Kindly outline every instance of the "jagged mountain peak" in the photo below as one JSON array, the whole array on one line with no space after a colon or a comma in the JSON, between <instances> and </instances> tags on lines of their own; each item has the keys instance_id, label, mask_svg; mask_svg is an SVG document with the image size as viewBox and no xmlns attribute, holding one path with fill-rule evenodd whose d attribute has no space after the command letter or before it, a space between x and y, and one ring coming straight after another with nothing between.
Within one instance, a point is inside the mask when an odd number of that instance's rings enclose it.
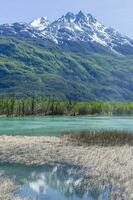
<instances>
[{"instance_id":1,"label":"jagged mountain peak","mask_svg":"<svg viewBox=\"0 0 133 200\"><path fill-rule=\"evenodd\" d=\"M88 22L96 22L97 20L90 14L85 14L84 12L80 11L76 14L75 14L71 12L69 12L67 13L57 20L55 21L59 21L72 23L76 22L75 23L79 22L83 23L82 22L90 23Z\"/></svg>"},{"instance_id":2,"label":"jagged mountain peak","mask_svg":"<svg viewBox=\"0 0 133 200\"><path fill-rule=\"evenodd\" d=\"M93 16L89 14L85 14L81 11L76 14L69 12L65 15L64 15L60 18L52 23L48 26L43 33L45 36L48 35L48 38L52 40L56 41L56 43L63 42L63 40L68 41L83 41L87 42L94 41L99 42L103 45L104 42L101 41L101 39L97 39L97 33L94 33L99 30L102 26L104 28Z\"/></svg>"},{"instance_id":3,"label":"jagged mountain peak","mask_svg":"<svg viewBox=\"0 0 133 200\"><path fill-rule=\"evenodd\" d=\"M76 18L77 20L81 20L86 21L87 19L87 15L85 14L81 11L78 11L80 12L76 14Z\"/></svg>"},{"instance_id":4,"label":"jagged mountain peak","mask_svg":"<svg viewBox=\"0 0 133 200\"><path fill-rule=\"evenodd\" d=\"M70 42L86 43L86 45L94 46L94 48L99 48L100 45L102 47L100 48L105 48L117 53L128 53L129 51L133 53L133 41L129 38L122 35L118 32L112 28L109 28L105 26L101 23L94 17L90 14L85 14L84 12L80 11L79 12L75 14L71 12L69 12L53 22L51 22L45 17L38 18L29 23L17 23L2 25L0 27L0 34L3 35L13 36L26 38L43 39L47 39L52 41L58 44L63 44L72 41Z\"/></svg>"},{"instance_id":5,"label":"jagged mountain peak","mask_svg":"<svg viewBox=\"0 0 133 200\"><path fill-rule=\"evenodd\" d=\"M75 14L71 12L69 12L64 16L62 17L64 17L70 22L74 20L75 18Z\"/></svg>"},{"instance_id":6,"label":"jagged mountain peak","mask_svg":"<svg viewBox=\"0 0 133 200\"><path fill-rule=\"evenodd\" d=\"M44 30L50 23L50 21L46 18L48 17L40 17L42 18L38 18L34 20L30 23L31 26L41 31L42 30Z\"/></svg>"},{"instance_id":7,"label":"jagged mountain peak","mask_svg":"<svg viewBox=\"0 0 133 200\"><path fill-rule=\"evenodd\" d=\"M77 15L79 15L81 17L85 17L87 15L81 10L80 10Z\"/></svg>"}]
</instances>

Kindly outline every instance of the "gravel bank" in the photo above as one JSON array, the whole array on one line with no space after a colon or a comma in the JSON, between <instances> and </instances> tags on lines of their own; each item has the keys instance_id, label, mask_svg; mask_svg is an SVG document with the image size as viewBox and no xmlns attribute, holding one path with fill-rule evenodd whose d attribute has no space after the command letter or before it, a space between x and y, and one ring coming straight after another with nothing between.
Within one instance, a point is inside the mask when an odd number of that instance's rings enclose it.
<instances>
[{"instance_id":1,"label":"gravel bank","mask_svg":"<svg viewBox=\"0 0 133 200\"><path fill-rule=\"evenodd\" d=\"M58 162L71 163L82 166L86 168L86 172L90 178L89 181L91 184L100 185L104 185L109 182L112 184L112 199L121 199L133 200L133 146L129 145L117 146L110 146L104 147L96 145L84 146L85 145L80 146L68 142L66 138L48 137L28 137L0 136L0 163L8 162L11 163L31 165L35 164L40 165L53 162ZM8 196L6 199L5 197L1 198L1 194L3 194L3 191L6 191L6 185L2 190L0 185L0 199L8 200ZM9 179L4 178L6 184L6 181L8 185L9 181L12 189L12 184ZM9 190L5 193L8 194Z\"/></svg>"}]
</instances>

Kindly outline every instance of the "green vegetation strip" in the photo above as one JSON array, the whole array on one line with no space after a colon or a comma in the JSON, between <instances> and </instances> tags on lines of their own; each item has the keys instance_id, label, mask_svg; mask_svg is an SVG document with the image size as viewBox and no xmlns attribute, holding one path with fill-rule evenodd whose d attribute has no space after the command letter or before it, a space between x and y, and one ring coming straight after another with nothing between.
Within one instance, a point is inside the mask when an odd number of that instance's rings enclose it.
<instances>
[{"instance_id":1,"label":"green vegetation strip","mask_svg":"<svg viewBox=\"0 0 133 200\"><path fill-rule=\"evenodd\" d=\"M0 36L0 94L1 94L7 97L12 97L12 94L19 98L31 97L34 89L36 96L45 97L50 97L54 96L61 99L67 99L70 97L75 100L82 101L122 101L133 101L133 87L132 89L133 81L133 55L122 56L98 50L96 53L96 48L89 48L89 45L74 44L70 45L57 45L49 41L31 41L27 40L25 41L11 37L4 37Z\"/></svg>"},{"instance_id":2,"label":"green vegetation strip","mask_svg":"<svg viewBox=\"0 0 133 200\"><path fill-rule=\"evenodd\" d=\"M72 116L79 115L133 115L133 102L118 102L114 103L108 102L82 102L72 101L71 99L62 101L63 100L59 100L52 98L47 99L41 98L37 98L36 99L34 94L32 98L20 99L18 99L14 97L10 98L5 98L1 97L0 100L0 115L13 116L18 116L39 115L74 115Z\"/></svg>"}]
</instances>

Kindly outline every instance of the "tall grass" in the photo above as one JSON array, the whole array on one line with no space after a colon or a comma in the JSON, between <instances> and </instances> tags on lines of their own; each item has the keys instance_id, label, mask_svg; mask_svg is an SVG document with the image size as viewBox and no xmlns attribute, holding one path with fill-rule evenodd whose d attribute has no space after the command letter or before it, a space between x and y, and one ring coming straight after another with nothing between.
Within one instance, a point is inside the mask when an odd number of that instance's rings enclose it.
<instances>
[{"instance_id":1,"label":"tall grass","mask_svg":"<svg viewBox=\"0 0 133 200\"><path fill-rule=\"evenodd\" d=\"M77 144L75 145L91 145L108 146L120 146L128 144L129 145L133 145L133 133L129 133L117 131L107 131L106 130L102 131L91 132L91 131L86 132L82 132L78 134L66 134L65 138L66 137L70 142Z\"/></svg>"}]
</instances>

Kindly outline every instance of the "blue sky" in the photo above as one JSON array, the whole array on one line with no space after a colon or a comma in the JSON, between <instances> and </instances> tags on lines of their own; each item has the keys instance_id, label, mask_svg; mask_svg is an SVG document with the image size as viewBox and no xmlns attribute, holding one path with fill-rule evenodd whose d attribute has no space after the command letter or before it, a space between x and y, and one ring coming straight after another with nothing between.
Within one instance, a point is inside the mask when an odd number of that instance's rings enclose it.
<instances>
[{"instance_id":1,"label":"blue sky","mask_svg":"<svg viewBox=\"0 0 133 200\"><path fill-rule=\"evenodd\" d=\"M133 0L0 0L0 23L9 23L19 21L24 21L28 22L37 17L46 16L51 20L52 20L56 19L64 14L69 11L76 12L80 10L84 11L86 13L90 13L93 15L106 26L110 26L114 28L124 34L133 38Z\"/></svg>"}]
</instances>

